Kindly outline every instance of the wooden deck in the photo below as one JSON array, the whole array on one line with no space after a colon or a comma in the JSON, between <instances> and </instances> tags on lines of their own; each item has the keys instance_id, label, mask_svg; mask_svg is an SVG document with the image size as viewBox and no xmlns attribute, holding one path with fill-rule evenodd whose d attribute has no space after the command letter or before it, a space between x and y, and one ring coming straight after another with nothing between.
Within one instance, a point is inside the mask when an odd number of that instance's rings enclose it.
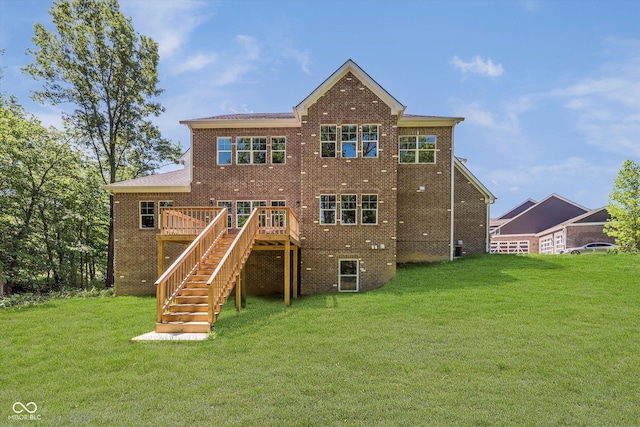
<instances>
[{"instance_id":1,"label":"wooden deck","mask_svg":"<svg viewBox=\"0 0 640 427\"><path fill-rule=\"evenodd\" d=\"M205 332L210 330L228 297L235 288L236 294L236 309L240 310L245 293L244 280L244 266L252 250L273 250L284 251L284 281L283 285L285 305L290 305L291 290L295 299L297 292L297 272L299 244L299 221L292 211L285 207L264 207L256 209L239 232L233 235L227 228L227 211L223 208L171 208L162 210L162 231L157 235L158 249L157 314L156 332ZM189 243L188 247L165 272L165 242Z\"/></svg>"}]
</instances>

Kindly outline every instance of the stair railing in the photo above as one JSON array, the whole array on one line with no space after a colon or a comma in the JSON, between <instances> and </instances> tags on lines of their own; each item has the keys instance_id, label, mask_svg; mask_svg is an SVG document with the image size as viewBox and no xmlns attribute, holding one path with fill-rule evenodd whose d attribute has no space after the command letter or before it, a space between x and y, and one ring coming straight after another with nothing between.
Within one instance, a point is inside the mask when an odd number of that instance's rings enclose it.
<instances>
[{"instance_id":1,"label":"stair railing","mask_svg":"<svg viewBox=\"0 0 640 427\"><path fill-rule=\"evenodd\" d=\"M205 258L211 249L216 243L227 231L227 209L221 208L215 217L186 249L160 277L155 283L156 287L157 305L157 322L161 322L162 315L169 306L186 282L188 278Z\"/></svg>"},{"instance_id":2,"label":"stair railing","mask_svg":"<svg viewBox=\"0 0 640 427\"><path fill-rule=\"evenodd\" d=\"M259 208L253 211L221 260L216 268L207 281L208 295L208 323L213 324L216 316L215 311L222 304L224 299L230 291L228 287L234 277L238 275L258 234L260 218L264 215L264 211Z\"/></svg>"}]
</instances>

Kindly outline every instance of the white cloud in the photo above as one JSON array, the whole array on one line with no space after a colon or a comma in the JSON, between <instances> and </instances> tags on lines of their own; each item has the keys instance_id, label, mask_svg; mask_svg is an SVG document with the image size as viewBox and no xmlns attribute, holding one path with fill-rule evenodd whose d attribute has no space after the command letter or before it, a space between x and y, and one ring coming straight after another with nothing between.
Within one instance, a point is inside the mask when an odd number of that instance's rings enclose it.
<instances>
[{"instance_id":1,"label":"white cloud","mask_svg":"<svg viewBox=\"0 0 640 427\"><path fill-rule=\"evenodd\" d=\"M229 60L223 62L230 64L213 78L213 84L216 86L223 86L238 82L246 74L254 69L258 60L260 59L261 51L260 45L256 39L247 35L237 35L236 40L242 51Z\"/></svg>"},{"instance_id":2,"label":"white cloud","mask_svg":"<svg viewBox=\"0 0 640 427\"><path fill-rule=\"evenodd\" d=\"M560 99L569 113L574 129L582 135L588 143L602 150L626 156L640 157L640 145L638 141L640 130L640 70L637 66L640 62L640 55L634 50L635 56L630 56L628 50L623 48L631 43L627 39L624 43L608 41L608 46L612 48L615 55L616 48L623 50L621 59L606 64L596 72L597 76L585 77L568 86L550 91L548 95L553 99Z\"/></svg>"},{"instance_id":3,"label":"white cloud","mask_svg":"<svg viewBox=\"0 0 640 427\"><path fill-rule=\"evenodd\" d=\"M199 26L210 18L212 14L206 11L209 6L208 2L195 0L163 1L150 2L146 0L123 0L121 3L124 14L132 16L136 29L142 33L151 37L159 44L159 52L162 57L168 57L173 55L177 52L187 43L192 32Z\"/></svg>"},{"instance_id":4,"label":"white cloud","mask_svg":"<svg viewBox=\"0 0 640 427\"><path fill-rule=\"evenodd\" d=\"M199 53L188 58L183 62L175 67L174 72L175 74L179 74L187 72L199 71L201 69L209 65L213 64L217 61L218 55L214 53L205 54L203 53Z\"/></svg>"},{"instance_id":5,"label":"white cloud","mask_svg":"<svg viewBox=\"0 0 640 427\"><path fill-rule=\"evenodd\" d=\"M310 53L306 50L301 50L294 47L291 39L279 40L280 45L275 48L284 59L292 59L297 62L304 73L309 74L311 73L310 68Z\"/></svg>"},{"instance_id":6,"label":"white cloud","mask_svg":"<svg viewBox=\"0 0 640 427\"><path fill-rule=\"evenodd\" d=\"M502 64L495 64L489 57L487 60L483 60L480 56L474 56L470 62L465 62L457 56L455 56L451 61L455 68L459 70L464 74L470 73L484 75L495 78L504 74L504 69Z\"/></svg>"},{"instance_id":7,"label":"white cloud","mask_svg":"<svg viewBox=\"0 0 640 427\"><path fill-rule=\"evenodd\" d=\"M497 111L490 111L484 108L478 103L469 103L458 106L456 114L463 116L467 122L488 130L506 132L512 134L516 134L520 132L520 126L519 113L526 110L523 106L513 103L506 106Z\"/></svg>"}]
</instances>

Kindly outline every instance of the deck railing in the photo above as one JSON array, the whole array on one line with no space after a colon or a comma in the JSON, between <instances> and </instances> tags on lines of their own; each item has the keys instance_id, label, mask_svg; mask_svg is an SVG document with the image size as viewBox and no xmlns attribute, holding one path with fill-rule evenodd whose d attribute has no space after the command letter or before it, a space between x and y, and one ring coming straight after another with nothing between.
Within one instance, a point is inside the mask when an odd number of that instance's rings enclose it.
<instances>
[{"instance_id":1,"label":"deck railing","mask_svg":"<svg viewBox=\"0 0 640 427\"><path fill-rule=\"evenodd\" d=\"M255 240L259 227L259 222L260 210L256 209L251 214L241 230L236 236L229 249L223 257L207 282L208 294L208 321L211 325L215 321L216 313L224 301L227 292L230 292L229 286L234 277L238 275Z\"/></svg>"},{"instance_id":2,"label":"deck railing","mask_svg":"<svg viewBox=\"0 0 640 427\"><path fill-rule=\"evenodd\" d=\"M264 235L268 234L275 235L288 235L297 240L299 240L299 223L298 219L290 208L286 207L263 207L258 208L259 214L259 234Z\"/></svg>"},{"instance_id":3,"label":"deck railing","mask_svg":"<svg viewBox=\"0 0 640 427\"><path fill-rule=\"evenodd\" d=\"M219 238L227 232L227 210L222 208L205 208L211 218L194 241L188 247L161 276L156 282L157 306L157 321L161 322L162 316L183 286L190 275L206 257ZM205 216L201 214L205 211L197 208L187 208L192 212L202 216L191 222L196 225L196 221L204 221ZM187 234L191 234L196 228L187 228L188 220L183 221L185 227L179 228ZM178 211L178 215L172 214L167 217L179 217L185 214L186 207ZM169 209L162 214L168 213ZM174 208L170 210L178 210Z\"/></svg>"},{"instance_id":4,"label":"deck railing","mask_svg":"<svg viewBox=\"0 0 640 427\"><path fill-rule=\"evenodd\" d=\"M161 209L161 234L170 235L197 235L201 233L218 213L225 208L197 207L167 207Z\"/></svg>"}]
</instances>

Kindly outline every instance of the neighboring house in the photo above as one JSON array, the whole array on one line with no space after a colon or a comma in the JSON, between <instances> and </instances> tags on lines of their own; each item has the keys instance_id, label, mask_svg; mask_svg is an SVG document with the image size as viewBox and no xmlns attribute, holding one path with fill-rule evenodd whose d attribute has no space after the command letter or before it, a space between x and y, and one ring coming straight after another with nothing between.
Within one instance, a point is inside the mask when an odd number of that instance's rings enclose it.
<instances>
[{"instance_id":1,"label":"neighboring house","mask_svg":"<svg viewBox=\"0 0 640 427\"><path fill-rule=\"evenodd\" d=\"M559 253L567 247L573 247L596 241L601 242L613 242L612 238L604 234L603 229L609 215L605 208L591 210L558 195L553 194L539 202L529 199L498 218L490 219L491 253L541 253L550 254Z\"/></svg>"},{"instance_id":2,"label":"neighboring house","mask_svg":"<svg viewBox=\"0 0 640 427\"><path fill-rule=\"evenodd\" d=\"M463 118L404 114L405 107L350 59L289 113L236 114L181 121L190 128L191 147L183 159L184 169L117 183L105 186L115 199L115 285L117 294L153 294L158 273L175 260L194 236L167 238L159 235L161 209L180 215L189 215L187 207L226 209L229 235L237 234L255 209L261 210L260 225L277 222L268 209L286 208L299 231L290 247L264 244L253 248L242 266L247 293L283 293L283 278L288 281L290 264L299 294L339 291L362 291L378 287L394 277L397 262L451 260L456 256L487 252L489 248L489 206L496 199L454 154L454 128ZM285 247L296 248L291 261ZM201 218L204 224L216 215L208 215Z\"/></svg>"}]
</instances>

